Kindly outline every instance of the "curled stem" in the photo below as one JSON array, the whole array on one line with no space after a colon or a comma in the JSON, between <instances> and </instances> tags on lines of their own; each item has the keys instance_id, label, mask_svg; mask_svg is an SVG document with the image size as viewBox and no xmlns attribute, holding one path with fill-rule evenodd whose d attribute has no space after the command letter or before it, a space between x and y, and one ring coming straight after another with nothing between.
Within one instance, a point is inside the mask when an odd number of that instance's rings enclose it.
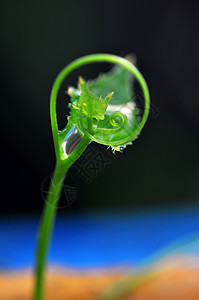
<instances>
[{"instance_id":1,"label":"curled stem","mask_svg":"<svg viewBox=\"0 0 199 300\"><path fill-rule=\"evenodd\" d=\"M56 104L57 96L60 86L64 80L71 72L84 65L92 63L105 62L116 64L120 65L134 75L138 81L142 90L144 99L145 99L145 104L143 116L141 121L135 130L127 137L121 140L121 144L124 144L135 139L139 134L144 126L148 117L150 106L150 98L148 88L145 80L142 75L136 67L128 60L118 56L109 54L94 54L79 58L79 59L75 60L64 68L59 74L56 79L52 89L51 96L50 111L51 109L51 122L54 142L55 146L55 150L57 157L60 157L60 150L58 140L58 133L56 111ZM90 134L81 128L80 129L82 134L86 134L91 140L101 144L107 144L107 142L94 137ZM117 145L118 141L113 141L112 146Z\"/></svg>"}]
</instances>

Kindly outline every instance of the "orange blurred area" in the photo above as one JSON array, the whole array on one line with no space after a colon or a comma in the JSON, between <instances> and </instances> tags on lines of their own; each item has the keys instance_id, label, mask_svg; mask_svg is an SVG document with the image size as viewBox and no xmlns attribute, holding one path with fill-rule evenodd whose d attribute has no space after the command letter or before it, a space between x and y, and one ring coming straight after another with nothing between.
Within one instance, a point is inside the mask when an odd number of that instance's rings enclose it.
<instances>
[{"instance_id":1,"label":"orange blurred area","mask_svg":"<svg viewBox=\"0 0 199 300\"><path fill-rule=\"evenodd\" d=\"M144 283L131 294L124 299L146 300L144 299L151 300L199 300L199 271L194 269L190 270L185 269L183 270L167 270L163 271L161 275L157 276L150 280Z\"/></svg>"},{"instance_id":2,"label":"orange blurred area","mask_svg":"<svg viewBox=\"0 0 199 300\"><path fill-rule=\"evenodd\" d=\"M116 275L86 276L68 275L48 274L46 280L46 300L52 300L79 299L84 300L95 299L99 294L121 276ZM33 277L30 275L8 275L0 275L0 300L27 300L32 299L33 285Z\"/></svg>"},{"instance_id":3,"label":"orange blurred area","mask_svg":"<svg viewBox=\"0 0 199 300\"><path fill-rule=\"evenodd\" d=\"M136 280L136 276L131 276L132 287L126 295L120 298L116 298L115 296L110 296L105 299L144 300L199 300L199 270L196 266L193 259L184 259L184 262L188 261L189 267L185 263L183 265L183 257L181 257L181 264L175 262L175 258L174 256L170 263L166 262L161 265L157 264L155 268L151 269L147 274L143 274L143 278L139 275L139 280L137 284L133 284ZM92 300L96 299L114 284L125 279L124 273L108 269L104 270L80 272L69 270L58 270L55 272L49 271L46 277L46 284L45 288L46 300ZM28 300L32 299L33 285L33 277L30 271L23 272L7 273L1 273L0 278L0 300Z\"/></svg>"}]
</instances>

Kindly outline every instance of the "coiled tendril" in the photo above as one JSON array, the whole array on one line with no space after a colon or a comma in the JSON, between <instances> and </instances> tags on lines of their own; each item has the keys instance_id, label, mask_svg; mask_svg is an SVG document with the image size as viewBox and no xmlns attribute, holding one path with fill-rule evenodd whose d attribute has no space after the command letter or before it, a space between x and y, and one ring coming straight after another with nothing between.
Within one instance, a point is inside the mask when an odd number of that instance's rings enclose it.
<instances>
[{"instance_id":1,"label":"coiled tendril","mask_svg":"<svg viewBox=\"0 0 199 300\"><path fill-rule=\"evenodd\" d=\"M117 133L124 129L127 124L127 116L120 112L115 112L110 115L110 119L109 121L111 125L117 127L117 128L110 129L108 128L98 128L96 132L97 133L103 133L112 134Z\"/></svg>"},{"instance_id":2,"label":"coiled tendril","mask_svg":"<svg viewBox=\"0 0 199 300\"><path fill-rule=\"evenodd\" d=\"M80 128L79 128L82 133L88 136L91 140L95 140L97 142L105 145L109 145L109 142L106 140L108 139L104 140L102 138L98 138L96 135L100 133L103 134L111 134L111 135L119 132L124 129L125 129L126 126L128 121L126 115L118 111L114 112L109 116L109 120L108 120L110 124L111 125L118 128L98 128L98 126L97 125L93 125L91 129L89 126L89 122L91 121L88 116L87 119L87 125L86 127L86 122L84 125L83 121L85 117L82 112L83 108L80 108L80 113L79 118L80 124ZM107 121L105 118L102 122L107 126Z\"/></svg>"}]
</instances>

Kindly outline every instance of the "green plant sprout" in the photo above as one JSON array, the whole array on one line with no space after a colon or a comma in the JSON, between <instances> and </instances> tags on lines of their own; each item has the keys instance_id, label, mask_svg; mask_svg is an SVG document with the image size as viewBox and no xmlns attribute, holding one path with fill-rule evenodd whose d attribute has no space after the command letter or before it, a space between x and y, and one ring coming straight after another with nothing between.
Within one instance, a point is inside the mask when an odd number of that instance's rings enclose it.
<instances>
[{"instance_id":1,"label":"green plant sprout","mask_svg":"<svg viewBox=\"0 0 199 300\"><path fill-rule=\"evenodd\" d=\"M46 201L38 232L38 237L36 253L35 276L35 285L34 300L40 300L44 299L44 293L43 288L47 251L51 236L55 218L57 205L66 174L71 165L77 160L92 141L111 147L113 151L121 151L135 140L140 133L147 119L149 113L150 103L149 92L145 80L133 63L126 59L118 56L107 54L94 54L79 58L68 65L59 73L53 85L50 100L50 112L52 131L54 143L56 159L56 165ZM96 80L86 82L82 77L79 76L78 87L68 87L68 93L71 99L70 108L70 115L67 119L67 126L62 130L58 130L56 110L57 95L62 83L71 72L84 65L99 62L105 62L117 65L109 73L100 75ZM136 109L136 105L132 99L132 75L138 82L141 88L145 102L143 116L139 123Z\"/></svg>"}]
</instances>

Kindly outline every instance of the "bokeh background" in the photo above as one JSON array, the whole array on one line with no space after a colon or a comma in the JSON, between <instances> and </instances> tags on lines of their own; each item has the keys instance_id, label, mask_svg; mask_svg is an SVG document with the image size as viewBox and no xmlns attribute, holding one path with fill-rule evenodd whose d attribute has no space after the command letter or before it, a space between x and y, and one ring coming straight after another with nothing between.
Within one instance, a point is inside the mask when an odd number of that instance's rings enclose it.
<instances>
[{"instance_id":1,"label":"bokeh background","mask_svg":"<svg viewBox=\"0 0 199 300\"><path fill-rule=\"evenodd\" d=\"M199 195L198 182L199 158L199 140L198 135L199 123L198 78L199 56L199 40L198 33L199 25L197 1L124 1L50 1L2 1L0 13L1 106L1 214L25 214L40 213L44 203L41 194L41 187L44 180L54 169L55 161L49 114L49 99L51 87L57 74L66 64L79 57L87 54L104 52L124 56L130 53L135 53L137 57L137 65L147 81L150 91L152 103L157 113L152 112L142 134L134 145L115 157L109 152L107 156L110 163L97 173L88 184L83 176L79 175L77 168L72 167L69 173L75 181L79 194L73 204L61 212L93 210L142 209L173 205L179 207L184 204L197 204ZM63 91L58 109L60 123L64 125L67 99ZM95 76L101 69L91 67L83 70L86 77ZM67 81L65 87L77 79L74 77Z\"/></svg>"},{"instance_id":2,"label":"bokeh background","mask_svg":"<svg viewBox=\"0 0 199 300\"><path fill-rule=\"evenodd\" d=\"M59 205L58 213L48 254L48 265L54 274L67 274L74 283L63 278L63 288L53 279L48 285L49 297L62 299L57 290L70 300L70 293L80 293L72 299L91 299L82 292L80 285L84 286L84 293L94 292L95 296L106 289L100 282L106 274L136 271L145 273L155 270L170 270L166 276L157 275L151 298L148 294L139 299L199 299L199 189L198 181L199 159L199 121L198 80L199 58L199 30L198 5L197 1L172 0L164 1L130 0L72 1L56 0L40 1L8 0L1 2L0 8L1 116L1 140L0 247L0 299L25 299L23 293L27 292L27 299L31 299L31 286L34 272L35 252L38 228L50 177L55 167L55 155L50 123L49 104L51 88L56 77L62 68L76 58L93 53L110 53L122 56L133 54L137 57L137 66L148 83L152 103L149 118L139 138L122 153L114 154L104 146L92 143L81 157L69 170ZM69 85L76 85L79 74L86 79L95 78L99 73L108 71L111 66L105 63L89 65L74 72L66 79L59 92L57 110L60 130L65 126L69 99L66 92ZM89 286L85 285L84 276L88 270ZM96 286L92 282L96 275L99 281ZM153 293L161 293L156 298Z\"/></svg>"},{"instance_id":3,"label":"bokeh background","mask_svg":"<svg viewBox=\"0 0 199 300\"><path fill-rule=\"evenodd\" d=\"M79 270L97 268L126 267L136 271L145 266L148 271L161 258L174 256L174 266L166 280L160 278L160 286L154 285L154 291L162 291L162 299L199 299L198 279L199 261L199 186L198 182L199 160L199 102L198 96L199 42L199 6L197 1L173 0L162 1L152 0L95 1L89 0L84 1L50 0L46 1L2 0L0 4L0 25L1 127L1 160L0 171L1 175L0 206L0 299L25 299L22 294L26 289L31 299L31 277L24 277L20 286L13 285L17 276L8 270L28 270L32 274L35 258L35 249L38 224L44 204L46 185L55 165L55 157L50 122L49 101L52 84L60 70L73 60L84 55L95 53L109 53L125 56L131 53L136 55L138 68L144 76L148 84L151 97L152 107L147 123L138 139L122 153L113 154L103 146L93 143L88 147L86 155L70 168L67 179L67 185L60 202L60 206L48 258L49 264L75 270L79 273L70 273L75 281L74 274L82 274ZM68 86L76 84L79 73L75 71L64 83L59 94L57 109L60 129L66 124L68 97L65 92ZM106 64L95 64L79 69L80 74L86 79L95 78L99 72L107 71L111 66ZM78 300L84 296L80 288L81 282L79 276L73 286L68 280L63 281L63 288L58 289L69 298L68 291L79 292ZM50 296L57 298L57 281L52 281L48 287L55 288L55 296L49 288ZM95 287L91 280L90 288L85 288L85 292L94 291ZM185 270L185 279L181 279L180 271ZM141 297L141 299L159 299L152 296ZM162 260L164 265L171 266L172 262ZM192 276L187 270L195 271L197 278ZM93 159L96 153L102 164ZM157 268L161 268L161 262Z\"/></svg>"}]
</instances>

